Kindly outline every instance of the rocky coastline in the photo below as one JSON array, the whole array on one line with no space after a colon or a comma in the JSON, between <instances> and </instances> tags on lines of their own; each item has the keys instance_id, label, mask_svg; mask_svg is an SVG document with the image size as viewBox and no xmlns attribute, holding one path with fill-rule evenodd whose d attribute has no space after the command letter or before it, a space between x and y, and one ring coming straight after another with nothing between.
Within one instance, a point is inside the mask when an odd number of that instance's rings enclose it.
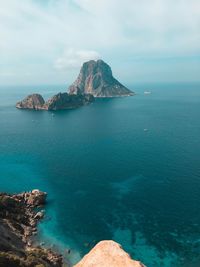
<instances>
[{"instance_id":1,"label":"rocky coastline","mask_svg":"<svg viewBox=\"0 0 200 267\"><path fill-rule=\"evenodd\" d=\"M50 249L35 245L32 238L37 234L37 224L44 216L44 211L42 209L46 201L47 194L36 189L29 192L24 192L20 194L14 194L0 193L0 267L70 267L69 263L64 262L64 257ZM123 250L119 244L111 240L108 240L100 242L78 263L73 267L145 267L141 262L132 260L128 254Z\"/></svg>"},{"instance_id":2,"label":"rocky coastline","mask_svg":"<svg viewBox=\"0 0 200 267\"><path fill-rule=\"evenodd\" d=\"M12 194L0 193L0 267L36 267L48 267L52 266L59 267L63 266L63 261L62 256L54 252L50 249L45 249L38 246L34 246L32 241L32 237L37 234L37 226L38 222L42 219L44 215L44 211L41 209L45 203L47 194L38 190L34 190L30 192L26 192L19 194Z\"/></svg>"}]
</instances>

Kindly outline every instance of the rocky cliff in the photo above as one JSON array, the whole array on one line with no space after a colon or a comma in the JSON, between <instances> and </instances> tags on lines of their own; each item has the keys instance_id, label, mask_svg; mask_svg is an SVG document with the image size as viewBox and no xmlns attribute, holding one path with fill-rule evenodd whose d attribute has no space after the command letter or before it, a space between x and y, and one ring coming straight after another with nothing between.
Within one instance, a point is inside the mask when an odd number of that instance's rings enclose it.
<instances>
[{"instance_id":1,"label":"rocky cliff","mask_svg":"<svg viewBox=\"0 0 200 267\"><path fill-rule=\"evenodd\" d=\"M0 267L53 267L61 267L63 263L61 256L48 249L46 249L39 247L33 246L32 241L32 236L37 233L37 224L39 220L43 217L43 212L37 210L40 206L44 204L46 199L46 193L42 192L38 190L34 190L31 192L27 192L20 194L8 195L10 194L0 193Z\"/></svg>"},{"instance_id":2,"label":"rocky cliff","mask_svg":"<svg viewBox=\"0 0 200 267\"><path fill-rule=\"evenodd\" d=\"M38 94L33 94L28 96L23 100L17 103L16 106L17 108L22 109L44 110L60 110L78 108L78 107L92 103L94 101L94 97L90 94L81 94L71 95L67 93L58 93L58 94L49 99L46 103L42 96Z\"/></svg>"},{"instance_id":3,"label":"rocky cliff","mask_svg":"<svg viewBox=\"0 0 200 267\"><path fill-rule=\"evenodd\" d=\"M70 94L76 94L80 92L82 93L91 94L95 97L111 97L130 96L134 94L134 93L124 86L112 76L112 71L109 65L107 64L102 60L96 60L98 61L90 60L92 61L85 62L82 67L81 69L78 77L74 83L68 89Z\"/></svg>"}]
</instances>

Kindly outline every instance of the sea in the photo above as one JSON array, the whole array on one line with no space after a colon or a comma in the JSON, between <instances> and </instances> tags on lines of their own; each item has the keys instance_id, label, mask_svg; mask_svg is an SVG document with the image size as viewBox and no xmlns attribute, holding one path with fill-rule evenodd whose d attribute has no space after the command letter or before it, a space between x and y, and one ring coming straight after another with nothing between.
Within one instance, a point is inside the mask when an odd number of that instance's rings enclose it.
<instances>
[{"instance_id":1,"label":"sea","mask_svg":"<svg viewBox=\"0 0 200 267\"><path fill-rule=\"evenodd\" d=\"M56 111L42 111L20 110L15 108L15 103L31 93L40 93L47 99L57 93L66 91L67 85L9 86L0 86L0 191L14 193L36 189L45 190L48 194L45 219L40 223L37 242L45 242L40 245L51 247L63 253L67 261L74 264L101 240L113 240L119 243L134 259L142 261L147 267L200 267L200 83L144 83L133 84L127 86L135 92L135 96L129 97L106 99L97 99L95 103L74 110ZM152 94L143 94L149 90Z\"/></svg>"}]
</instances>

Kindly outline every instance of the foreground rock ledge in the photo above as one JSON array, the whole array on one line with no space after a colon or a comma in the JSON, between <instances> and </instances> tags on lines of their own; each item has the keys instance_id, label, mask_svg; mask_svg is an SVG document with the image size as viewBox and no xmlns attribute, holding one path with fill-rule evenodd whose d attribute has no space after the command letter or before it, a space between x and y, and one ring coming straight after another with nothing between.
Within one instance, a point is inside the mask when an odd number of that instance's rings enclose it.
<instances>
[{"instance_id":1,"label":"foreground rock ledge","mask_svg":"<svg viewBox=\"0 0 200 267\"><path fill-rule=\"evenodd\" d=\"M77 264L73 267L145 267L141 262L133 260L130 257L121 247L119 244L111 240L107 241L102 241L100 242Z\"/></svg>"}]
</instances>

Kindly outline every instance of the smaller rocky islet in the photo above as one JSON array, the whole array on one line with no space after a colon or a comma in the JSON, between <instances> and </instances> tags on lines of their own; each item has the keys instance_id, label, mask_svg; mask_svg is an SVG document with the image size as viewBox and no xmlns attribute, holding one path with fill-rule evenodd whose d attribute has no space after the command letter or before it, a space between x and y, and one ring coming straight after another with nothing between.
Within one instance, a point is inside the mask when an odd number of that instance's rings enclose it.
<instances>
[{"instance_id":1,"label":"smaller rocky islet","mask_svg":"<svg viewBox=\"0 0 200 267\"><path fill-rule=\"evenodd\" d=\"M90 104L90 103L94 102L94 98L92 95L86 94L81 94L71 95L66 92L64 93L59 93L54 96L45 102L43 97L39 94L34 94L28 95L25 99L21 101L16 104L16 107L20 109L24 109L43 110L50 110L54 111L57 110L61 110L77 108L81 106Z\"/></svg>"}]
</instances>

